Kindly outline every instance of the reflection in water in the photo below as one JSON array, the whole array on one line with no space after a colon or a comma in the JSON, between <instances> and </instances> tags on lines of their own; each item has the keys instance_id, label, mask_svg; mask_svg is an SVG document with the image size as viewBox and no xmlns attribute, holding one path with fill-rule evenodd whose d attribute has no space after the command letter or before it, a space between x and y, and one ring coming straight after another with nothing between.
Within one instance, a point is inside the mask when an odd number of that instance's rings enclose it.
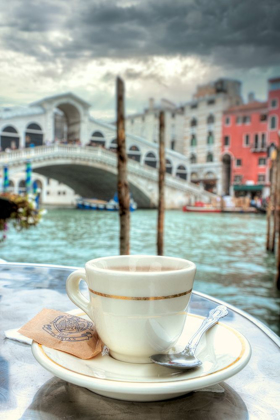
<instances>
[{"instance_id":1,"label":"reflection in water","mask_svg":"<svg viewBox=\"0 0 280 420\"><path fill-rule=\"evenodd\" d=\"M280 295L273 286L275 271L275 260L273 256L265 252L266 220L263 215L197 214L190 214L179 211L167 211L165 221L165 255L181 257L194 261L198 265L194 289L226 301L246 311L267 324L280 335ZM7 241L0 246L0 257L8 261L45 263L78 266L83 266L85 261L98 257L118 254L119 224L117 213L74 210L58 210L49 210L39 226L19 234L10 229ZM139 210L131 214L131 254L156 254L156 238L157 212L153 210Z\"/></svg>"},{"instance_id":2,"label":"reflection in water","mask_svg":"<svg viewBox=\"0 0 280 420\"><path fill-rule=\"evenodd\" d=\"M206 419L227 419L235 418L239 420L248 419L248 412L246 406L240 396L230 387L224 383L221 384L225 392L200 391L167 401L141 403L116 400L100 396L83 388L78 387L55 378L50 380L43 386L40 389L35 396L32 403L25 412L20 420L26 420L32 418L32 414L36 412L36 418L58 420L63 419L105 419L112 418L116 420L132 419L136 418L140 420L150 418L166 420L186 418L200 418L203 412Z\"/></svg>"}]
</instances>

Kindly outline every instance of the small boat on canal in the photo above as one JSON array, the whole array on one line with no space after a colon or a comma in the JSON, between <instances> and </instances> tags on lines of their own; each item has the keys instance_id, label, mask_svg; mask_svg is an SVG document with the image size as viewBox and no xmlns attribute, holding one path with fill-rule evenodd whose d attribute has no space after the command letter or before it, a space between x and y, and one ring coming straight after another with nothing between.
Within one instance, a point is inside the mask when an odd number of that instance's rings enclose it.
<instances>
[{"instance_id":1,"label":"small boat on canal","mask_svg":"<svg viewBox=\"0 0 280 420\"><path fill-rule=\"evenodd\" d=\"M213 206L214 205L204 203L202 202L196 202L194 206L191 206L187 205L183 206L183 211L186 212L207 213L221 213L221 209Z\"/></svg>"},{"instance_id":2,"label":"small boat on canal","mask_svg":"<svg viewBox=\"0 0 280 420\"><path fill-rule=\"evenodd\" d=\"M99 200L97 199L81 198L77 200L77 206L75 206L79 209L86 210L107 211L118 211L119 209L118 197L116 193L114 197L114 198L109 201ZM137 208L137 204L133 199L131 196L130 201L130 210L131 212L136 210Z\"/></svg>"}]
</instances>

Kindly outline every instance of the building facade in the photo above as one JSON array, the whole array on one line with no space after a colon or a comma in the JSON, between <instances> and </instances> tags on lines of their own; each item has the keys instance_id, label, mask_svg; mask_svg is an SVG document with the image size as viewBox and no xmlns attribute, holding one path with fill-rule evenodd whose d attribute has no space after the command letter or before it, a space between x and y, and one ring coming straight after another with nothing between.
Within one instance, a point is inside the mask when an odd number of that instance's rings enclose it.
<instances>
[{"instance_id":1,"label":"building facade","mask_svg":"<svg viewBox=\"0 0 280 420\"><path fill-rule=\"evenodd\" d=\"M189 159L189 166L188 179L209 191L220 194L222 186L222 166L221 162L222 130L223 111L233 105L238 105L242 103L241 90L241 83L234 80L221 79L204 85L198 86L192 100L186 103L182 106L177 106L173 103L163 98L159 104L155 104L154 98L149 100L149 107L144 109L143 113L131 115L126 117L126 132L144 136L150 142L158 142L159 112L164 110L165 118L165 139L166 147L183 154Z\"/></svg>"},{"instance_id":2,"label":"building facade","mask_svg":"<svg viewBox=\"0 0 280 420\"><path fill-rule=\"evenodd\" d=\"M233 105L238 105L242 103L241 90L241 82L233 80L220 79L212 83L206 85L198 86L192 100L185 104L184 111L185 121L184 128L184 154L188 157L190 161L191 181L202 185L207 190L221 195L222 180L221 147L223 111Z\"/></svg>"},{"instance_id":3,"label":"building facade","mask_svg":"<svg viewBox=\"0 0 280 420\"><path fill-rule=\"evenodd\" d=\"M222 193L228 195L249 195L253 197L256 195L265 197L269 194L270 176L270 161L268 155L268 148L272 145L279 147L280 93L280 79L272 79L268 81L268 100L264 102L256 101L253 94L249 94L248 103L230 108L224 112L223 120L222 139L222 154L223 178Z\"/></svg>"}]
</instances>

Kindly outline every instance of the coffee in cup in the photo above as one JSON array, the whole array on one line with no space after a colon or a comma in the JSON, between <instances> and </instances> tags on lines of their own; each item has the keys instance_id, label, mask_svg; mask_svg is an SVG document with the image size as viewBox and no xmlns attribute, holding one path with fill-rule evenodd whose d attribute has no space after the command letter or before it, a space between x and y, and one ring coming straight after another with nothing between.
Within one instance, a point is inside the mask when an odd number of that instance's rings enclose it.
<instances>
[{"instance_id":1,"label":"coffee in cup","mask_svg":"<svg viewBox=\"0 0 280 420\"><path fill-rule=\"evenodd\" d=\"M165 352L175 344L183 331L186 320L188 304L191 296L196 269L195 264L187 260L177 258L158 256L125 256L107 257L91 260L85 264L85 269L80 269L72 273L67 279L66 288L69 298L88 315L95 324L99 336L109 349L111 356L119 360L132 363L151 363L150 356L156 353ZM79 289L80 280L85 280L88 286L90 294L89 302L82 294Z\"/></svg>"}]
</instances>

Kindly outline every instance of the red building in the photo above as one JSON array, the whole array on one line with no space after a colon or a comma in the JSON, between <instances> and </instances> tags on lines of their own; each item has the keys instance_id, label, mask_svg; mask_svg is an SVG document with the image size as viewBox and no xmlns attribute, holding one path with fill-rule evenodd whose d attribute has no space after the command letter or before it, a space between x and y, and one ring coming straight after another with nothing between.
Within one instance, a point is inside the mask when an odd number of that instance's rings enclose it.
<instances>
[{"instance_id":1,"label":"red building","mask_svg":"<svg viewBox=\"0 0 280 420\"><path fill-rule=\"evenodd\" d=\"M267 157L268 146L273 143L277 148L279 144L280 98L280 78L269 80L268 102L260 102L255 100L252 94L250 94L248 103L233 107L224 112L222 135L223 188L223 194L240 195L261 195L266 196L269 185L269 167L270 163Z\"/></svg>"}]
</instances>

